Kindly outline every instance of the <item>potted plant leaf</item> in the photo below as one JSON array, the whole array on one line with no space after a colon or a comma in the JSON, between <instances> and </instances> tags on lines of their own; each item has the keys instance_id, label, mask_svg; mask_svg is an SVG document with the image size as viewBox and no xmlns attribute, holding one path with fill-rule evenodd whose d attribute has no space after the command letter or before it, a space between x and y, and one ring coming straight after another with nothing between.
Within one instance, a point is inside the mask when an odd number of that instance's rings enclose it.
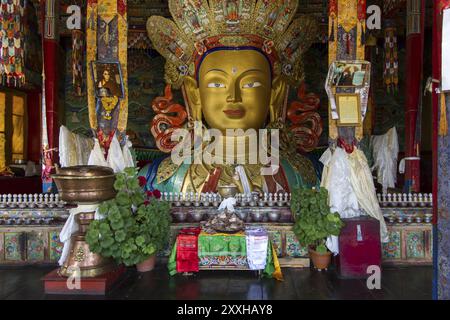
<instances>
[{"instance_id":1,"label":"potted plant leaf","mask_svg":"<svg viewBox=\"0 0 450 320\"><path fill-rule=\"evenodd\" d=\"M157 252L164 248L168 240L171 220L170 211L170 206L168 202L158 200L161 195L158 190L145 192L141 188L145 183L134 168L126 168L123 173L118 173L114 184L117 194L115 198L104 202L99 206L99 212L104 218L91 222L86 235L86 239L92 251L100 254L105 257L113 257L118 263L122 263L127 266L136 265L138 271L145 272L154 269Z\"/></svg>"},{"instance_id":2,"label":"potted plant leaf","mask_svg":"<svg viewBox=\"0 0 450 320\"><path fill-rule=\"evenodd\" d=\"M331 261L331 255L326 246L326 241L327 237L333 235L338 236L344 224L338 213L332 213L328 204L328 192L325 188L313 189L301 188L303 189L295 189L292 193L291 204L291 208L295 221L293 230L301 245L308 247L310 256L314 266L317 270L327 269Z\"/></svg>"}]
</instances>

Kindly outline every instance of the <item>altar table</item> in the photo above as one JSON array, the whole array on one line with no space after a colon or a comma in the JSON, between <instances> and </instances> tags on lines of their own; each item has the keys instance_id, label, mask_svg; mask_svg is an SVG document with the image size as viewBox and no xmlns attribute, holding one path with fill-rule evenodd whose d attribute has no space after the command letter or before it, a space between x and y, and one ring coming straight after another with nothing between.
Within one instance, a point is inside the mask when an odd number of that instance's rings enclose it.
<instances>
[{"instance_id":1,"label":"altar table","mask_svg":"<svg viewBox=\"0 0 450 320\"><path fill-rule=\"evenodd\" d=\"M249 270L247 259L247 253L246 236L244 232L240 232L231 234L220 233L212 234L201 232L198 236L198 244L197 248L198 262L198 269L203 270L209 269L220 270ZM263 276L283 280L280 265L275 251L269 239L267 250L266 266L262 272ZM168 268L171 275L178 273L177 268L177 248L180 235L178 236L169 256Z\"/></svg>"}]
</instances>

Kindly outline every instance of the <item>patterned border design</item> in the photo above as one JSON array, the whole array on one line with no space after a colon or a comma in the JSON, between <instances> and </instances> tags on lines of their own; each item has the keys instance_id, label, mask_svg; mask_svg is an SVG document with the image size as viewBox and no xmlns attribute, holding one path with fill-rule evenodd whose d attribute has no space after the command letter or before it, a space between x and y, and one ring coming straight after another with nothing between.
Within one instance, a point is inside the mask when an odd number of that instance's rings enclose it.
<instances>
[{"instance_id":1,"label":"patterned border design","mask_svg":"<svg viewBox=\"0 0 450 320\"><path fill-rule=\"evenodd\" d=\"M450 185L448 181L450 180L450 140L449 136L439 137L438 138L438 190L438 224L437 228L438 248L437 247L438 255L437 259L438 277L437 281L438 287L437 289L438 299L450 300L450 201ZM450 112L450 98L447 94L446 108L449 115Z\"/></svg>"}]
</instances>

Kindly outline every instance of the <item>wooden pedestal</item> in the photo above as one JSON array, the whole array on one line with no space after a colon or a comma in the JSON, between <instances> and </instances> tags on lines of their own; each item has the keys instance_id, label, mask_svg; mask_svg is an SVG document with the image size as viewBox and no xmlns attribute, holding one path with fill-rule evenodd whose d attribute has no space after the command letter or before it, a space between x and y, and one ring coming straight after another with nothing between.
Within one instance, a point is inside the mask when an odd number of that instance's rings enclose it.
<instances>
[{"instance_id":1,"label":"wooden pedestal","mask_svg":"<svg viewBox=\"0 0 450 320\"><path fill-rule=\"evenodd\" d=\"M67 283L67 277L63 277L58 274L58 268L52 271L43 278L45 294L75 295L104 295L118 282L125 271L125 267L121 266L117 270L92 278L80 278L80 288L69 289ZM74 280L70 281L74 286Z\"/></svg>"}]
</instances>

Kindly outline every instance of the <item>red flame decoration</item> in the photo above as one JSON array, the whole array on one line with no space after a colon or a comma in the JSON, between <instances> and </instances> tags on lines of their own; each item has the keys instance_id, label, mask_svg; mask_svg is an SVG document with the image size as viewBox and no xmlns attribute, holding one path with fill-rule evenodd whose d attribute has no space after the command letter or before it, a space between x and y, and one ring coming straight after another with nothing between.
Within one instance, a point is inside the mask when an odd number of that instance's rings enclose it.
<instances>
[{"instance_id":1,"label":"red flame decoration","mask_svg":"<svg viewBox=\"0 0 450 320\"><path fill-rule=\"evenodd\" d=\"M293 133L295 141L297 145L297 149L302 152L308 152L312 151L317 147L323 128L322 121L319 114L315 112L320 106L320 99L315 93L306 93L305 87L304 83L299 86L297 93L298 100L291 102L287 112L287 117L292 123L290 129Z\"/></svg>"},{"instance_id":2,"label":"red flame decoration","mask_svg":"<svg viewBox=\"0 0 450 320\"><path fill-rule=\"evenodd\" d=\"M170 84L165 86L165 96L155 98L152 102L152 107L156 114L151 123L151 132L155 139L157 147L162 151L168 153L174 148L177 143L170 140L174 129L181 128L186 121L187 117L187 112L183 106L174 102Z\"/></svg>"}]
</instances>

